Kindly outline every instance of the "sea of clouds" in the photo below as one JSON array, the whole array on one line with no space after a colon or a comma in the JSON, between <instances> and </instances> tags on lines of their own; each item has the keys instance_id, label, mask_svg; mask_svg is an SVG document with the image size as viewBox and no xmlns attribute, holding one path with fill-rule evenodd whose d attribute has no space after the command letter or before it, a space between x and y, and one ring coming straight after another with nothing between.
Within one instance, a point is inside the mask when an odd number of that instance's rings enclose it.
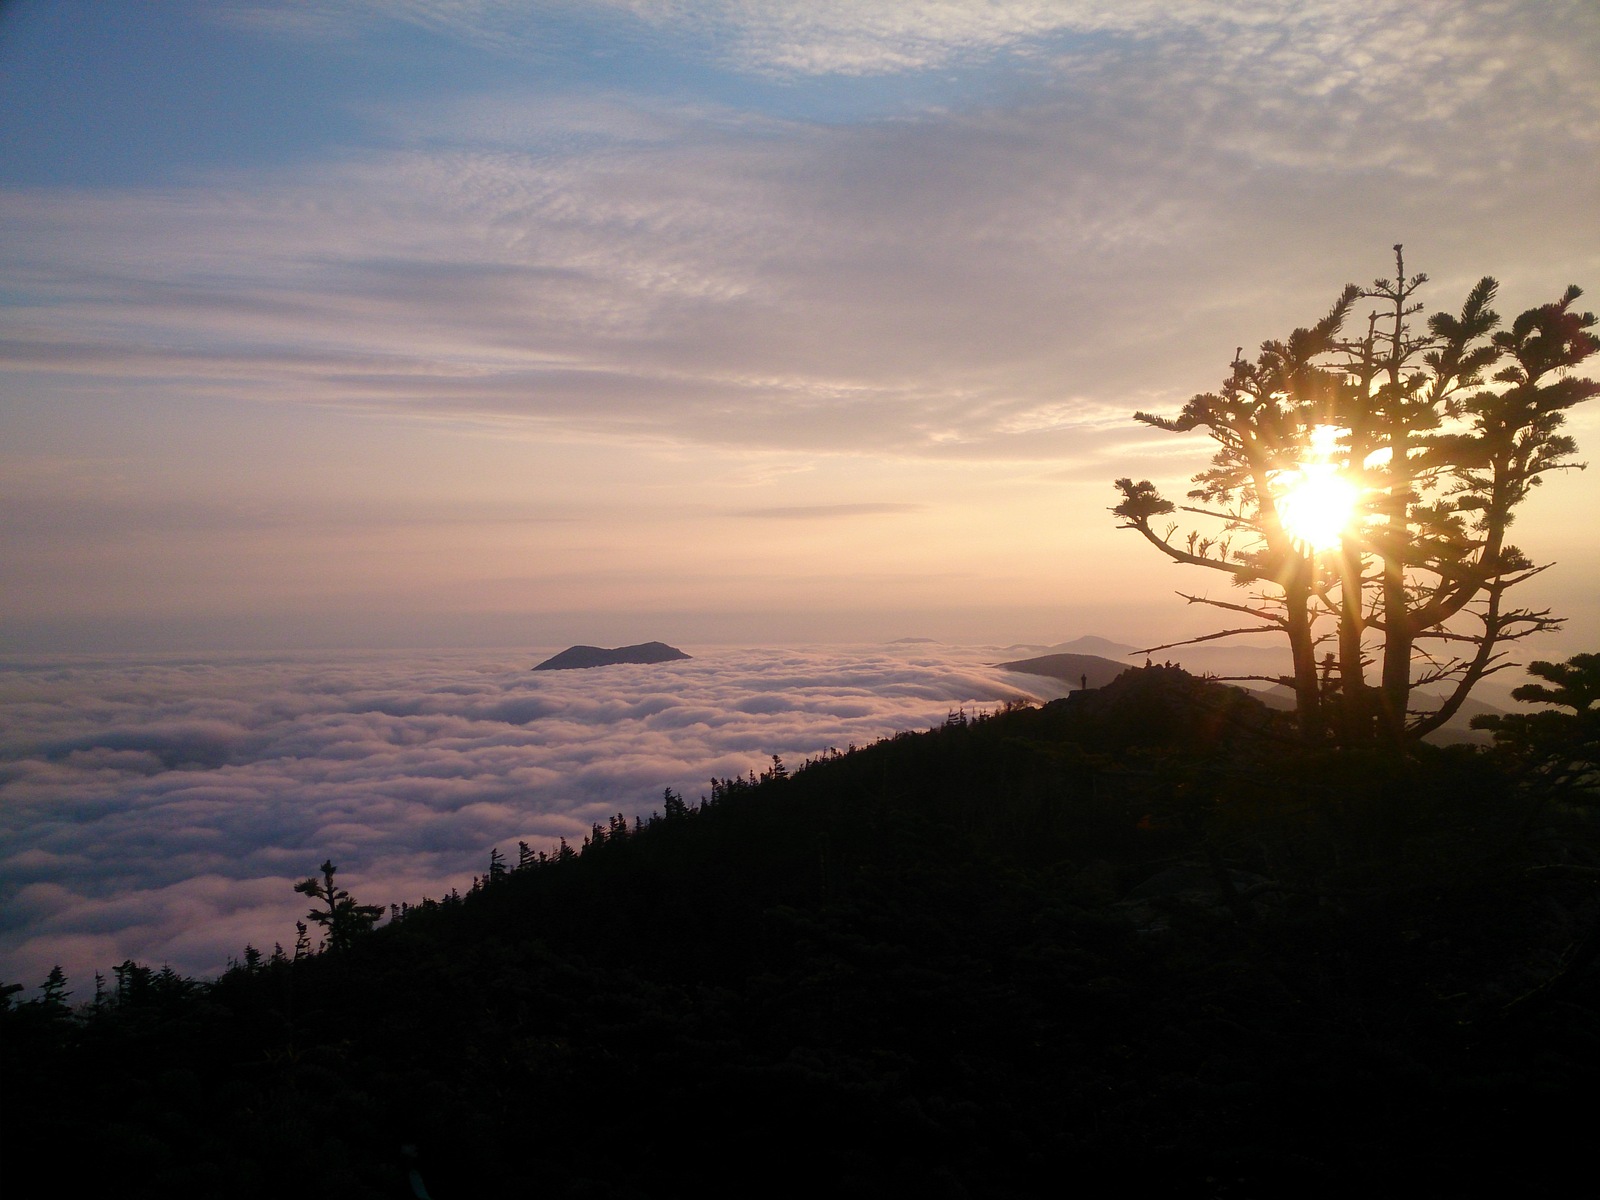
<instances>
[{"instance_id":1,"label":"sea of clouds","mask_svg":"<svg viewBox=\"0 0 1600 1200\"><path fill-rule=\"evenodd\" d=\"M988 664L1012 656L996 648L899 645L856 648L770 649L693 648L691 661L534 673L528 652L467 651L0 662L0 980L36 985L55 963L65 968L79 1000L91 993L93 976L128 958L198 976L214 976L249 943L265 950L291 942L307 901L291 889L330 857L359 901L387 904L466 889L497 846L514 862L519 840L545 850L563 836L574 845L612 814L649 817L668 786L695 802L716 778L762 770L779 754L792 769L808 757L941 723L949 713L1062 694L1055 681L996 670Z\"/></svg>"}]
</instances>

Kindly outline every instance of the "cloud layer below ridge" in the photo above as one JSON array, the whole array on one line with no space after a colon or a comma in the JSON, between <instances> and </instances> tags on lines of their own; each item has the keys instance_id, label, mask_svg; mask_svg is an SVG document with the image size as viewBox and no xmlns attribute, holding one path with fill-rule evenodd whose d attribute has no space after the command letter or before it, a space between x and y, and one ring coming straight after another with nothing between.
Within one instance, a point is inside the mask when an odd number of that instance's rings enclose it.
<instances>
[{"instance_id":1,"label":"cloud layer below ridge","mask_svg":"<svg viewBox=\"0 0 1600 1200\"><path fill-rule=\"evenodd\" d=\"M1052 694L1050 682L997 672L983 664L1000 656L930 646L848 651L699 651L687 662L536 674L483 652L414 655L96 662L11 665L0 676L0 912L0 978L34 984L58 961L80 986L128 956L199 975L217 972L246 945L290 944L305 903L290 887L330 856L358 899L387 904L466 887L495 845L514 856L519 839L545 850L562 837L574 844L614 813L649 816L669 786L696 800L712 779L763 769L778 754L792 767L809 756L940 722L952 710Z\"/></svg>"}]
</instances>

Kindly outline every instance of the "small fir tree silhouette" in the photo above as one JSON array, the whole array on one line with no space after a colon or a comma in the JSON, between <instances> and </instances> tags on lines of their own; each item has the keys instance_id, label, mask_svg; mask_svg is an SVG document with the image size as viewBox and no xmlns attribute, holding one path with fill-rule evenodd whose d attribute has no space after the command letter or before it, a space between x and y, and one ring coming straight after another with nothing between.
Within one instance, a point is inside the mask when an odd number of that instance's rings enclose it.
<instances>
[{"instance_id":1,"label":"small fir tree silhouette","mask_svg":"<svg viewBox=\"0 0 1600 1200\"><path fill-rule=\"evenodd\" d=\"M1559 663L1536 661L1529 665L1529 673L1551 684L1531 683L1517 687L1512 694L1518 701L1552 706L1528 713L1481 715L1473 718L1472 727L1492 731L1497 745L1553 791L1600 791L1600 654L1586 652Z\"/></svg>"},{"instance_id":2,"label":"small fir tree silhouette","mask_svg":"<svg viewBox=\"0 0 1600 1200\"><path fill-rule=\"evenodd\" d=\"M359 935L371 929L383 913L382 905L358 904L348 891L337 886L333 879L338 868L328 859L321 866L322 878L311 877L295 885L294 890L320 902L324 907L314 907L307 913L308 919L320 925L325 932L328 948L336 952L346 950Z\"/></svg>"},{"instance_id":3,"label":"small fir tree silhouette","mask_svg":"<svg viewBox=\"0 0 1600 1200\"><path fill-rule=\"evenodd\" d=\"M58 963L52 967L41 989L40 1004L49 1014L64 1016L70 1011L67 1002L72 993L67 986L66 976Z\"/></svg>"}]
</instances>

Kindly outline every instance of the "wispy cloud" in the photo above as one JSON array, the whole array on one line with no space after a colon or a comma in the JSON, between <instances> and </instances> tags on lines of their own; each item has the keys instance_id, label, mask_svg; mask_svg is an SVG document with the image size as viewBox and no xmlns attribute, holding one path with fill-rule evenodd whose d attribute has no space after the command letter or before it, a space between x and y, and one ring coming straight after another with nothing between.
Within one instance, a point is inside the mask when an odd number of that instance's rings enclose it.
<instances>
[{"instance_id":1,"label":"wispy cloud","mask_svg":"<svg viewBox=\"0 0 1600 1200\"><path fill-rule=\"evenodd\" d=\"M257 27L321 37L375 19L398 21L505 54L543 58L551 53L553 28L589 23L619 44L657 32L675 39L658 50L711 57L736 70L781 77L897 75L946 69L1013 50L1072 69L1114 50L1147 44L1159 46L1171 63L1211 61L1233 67L1232 73L1207 75L1214 95L1238 89L1244 68L1265 72L1258 82L1322 97L1365 97L1405 89L1413 119L1437 119L1479 99L1573 83L1592 96L1596 18L1584 0L1484 5L1445 0L1422 6L1403 0L1373 0L1354 11L1344 0L1305 0L1290 7L1272 0L943 0L913 5L897 0L603 0L532 5L510 0L315 0L296 4L235 3L226 12Z\"/></svg>"},{"instance_id":2,"label":"wispy cloud","mask_svg":"<svg viewBox=\"0 0 1600 1200\"><path fill-rule=\"evenodd\" d=\"M735 511L732 515L745 518L776 520L828 520L844 517L887 515L924 511L927 506L915 504L885 502L881 503L830 504L795 506L772 506Z\"/></svg>"},{"instance_id":3,"label":"wispy cloud","mask_svg":"<svg viewBox=\"0 0 1600 1200\"><path fill-rule=\"evenodd\" d=\"M1050 440L1007 436L1101 419L1137 389L1210 381L1230 351L1217 337L1262 338L1318 313L1348 274L1382 272L1387 245L1405 238L1436 277L1493 272L1549 290L1600 262L1579 212L1597 193L1594 75L1567 52L1525 32L1506 40L1497 68L1448 60L1455 43L1422 42L1415 76L1315 91L1298 75L1327 49L1263 35L1245 80L1224 44L1155 44L1080 62L1024 105L836 128L654 109L656 140L521 150L472 148L474 129L458 127L455 147L376 153L265 177L238 172L205 185L106 194L14 193L2 198L8 235L0 259L14 295L0 354L62 388L132 379L211 395L534 422L591 436L918 454L1054 455ZM570 101L519 98L530 124L573 120Z\"/></svg>"},{"instance_id":4,"label":"wispy cloud","mask_svg":"<svg viewBox=\"0 0 1600 1200\"><path fill-rule=\"evenodd\" d=\"M688 609L691 595L759 575L737 604L769 607L856 554L853 596L880 580L1033 579L1030 604L1072 583L1039 577L1039 563L1102 562L1108 480L1129 472L1180 485L1205 456L1130 424L1132 410L1169 411L1219 379L1233 353L1318 316L1343 283L1388 273L1393 242L1437 281L1429 303L1453 305L1481 273L1498 275L1506 312L1600 277L1592 214L1600 201L1600 17L1591 3L1346 3L506 4L294 5L374 55L395 47L484 64L468 91L341 94L374 133L364 144L312 144L290 164L164 173L150 186L0 191L0 344L14 505L0 521L32 617L135 602L169 613L339 604L380 608L404 596L472 603L530 562L517 605L562 613L597 604L574 581L582 576L620 610L625 592ZM101 459L42 484L28 456L85 460L97 441ZM572 72L516 67L581 43ZM1565 502L1581 508L1600 484L1595 475L1562 481ZM293 426L305 436L263 453L253 439Z\"/></svg>"}]
</instances>

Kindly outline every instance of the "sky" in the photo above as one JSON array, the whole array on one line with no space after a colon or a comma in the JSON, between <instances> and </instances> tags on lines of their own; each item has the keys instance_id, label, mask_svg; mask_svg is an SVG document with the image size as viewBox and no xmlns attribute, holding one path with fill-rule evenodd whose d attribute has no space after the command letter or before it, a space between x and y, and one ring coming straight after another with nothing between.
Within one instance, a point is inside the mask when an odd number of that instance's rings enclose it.
<instances>
[{"instance_id":1,"label":"sky","mask_svg":"<svg viewBox=\"0 0 1600 1200\"><path fill-rule=\"evenodd\" d=\"M933 636L950 641L1052 641L1092 632L1139 644L1210 626L1172 593L1197 584L1114 523L1112 479L1151 477L1173 491L1205 463L1204 444L1136 426L1133 410L1168 412L1220 380L1234 352L1318 318L1343 285L1392 273L1391 244L1434 281L1423 300L1452 309L1481 274L1497 276L1506 313L1600 282L1600 10L1591 2L942 0L929 3L757 0L327 0L138 4L8 0L0 25L0 654L43 655L681 641L755 645ZM1523 598L1571 618L1546 655L1600 645L1600 552L1582 512L1600 511L1600 472L1552 478L1519 517L1518 544L1550 569ZM1600 417L1574 417L1579 447L1600 445Z\"/></svg>"}]
</instances>

